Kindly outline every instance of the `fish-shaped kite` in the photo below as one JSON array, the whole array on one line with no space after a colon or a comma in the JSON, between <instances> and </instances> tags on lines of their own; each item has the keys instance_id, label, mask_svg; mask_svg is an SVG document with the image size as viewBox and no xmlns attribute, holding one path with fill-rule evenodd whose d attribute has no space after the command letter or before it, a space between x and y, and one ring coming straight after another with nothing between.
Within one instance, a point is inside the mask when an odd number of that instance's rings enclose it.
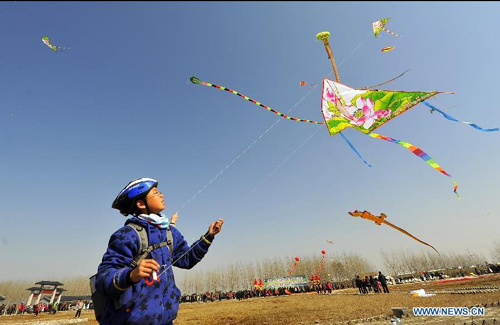
<instances>
[{"instance_id":1,"label":"fish-shaped kite","mask_svg":"<svg viewBox=\"0 0 500 325\"><path fill-rule=\"evenodd\" d=\"M374 221L376 225L386 224L387 225L399 231L417 241L425 245L430 247L440 255L438 251L431 245L415 237L409 233L405 230L396 226L389 222L385 220L388 217L383 213L382 212L380 216L376 216L365 210L365 211L361 212L357 210L350 212L348 212L350 216L356 217L360 217L364 219Z\"/></svg>"},{"instance_id":2,"label":"fish-shaped kite","mask_svg":"<svg viewBox=\"0 0 500 325\"><path fill-rule=\"evenodd\" d=\"M389 47L385 47L381 49L381 52L386 53L384 52L388 52L393 50L396 48L393 46L387 46Z\"/></svg>"},{"instance_id":3,"label":"fish-shaped kite","mask_svg":"<svg viewBox=\"0 0 500 325\"><path fill-rule=\"evenodd\" d=\"M385 28L386 25L390 19L391 18L385 18L378 21L372 23L373 31L375 37L378 37L379 33L383 30L395 36L400 37L402 37L401 36Z\"/></svg>"}]
</instances>

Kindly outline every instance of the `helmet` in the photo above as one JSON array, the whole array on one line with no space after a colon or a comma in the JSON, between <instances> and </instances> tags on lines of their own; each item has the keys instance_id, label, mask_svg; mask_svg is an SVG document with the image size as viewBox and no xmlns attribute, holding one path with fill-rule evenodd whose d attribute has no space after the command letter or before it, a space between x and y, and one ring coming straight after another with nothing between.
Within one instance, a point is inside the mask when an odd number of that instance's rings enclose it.
<instances>
[{"instance_id":1,"label":"helmet","mask_svg":"<svg viewBox=\"0 0 500 325\"><path fill-rule=\"evenodd\" d=\"M152 188L158 186L158 182L156 180L149 178L140 178L132 181L121 191L115 199L112 205L112 208L117 209L125 216L133 213L135 209L135 204L137 200L142 199L147 196L147 195Z\"/></svg>"}]
</instances>

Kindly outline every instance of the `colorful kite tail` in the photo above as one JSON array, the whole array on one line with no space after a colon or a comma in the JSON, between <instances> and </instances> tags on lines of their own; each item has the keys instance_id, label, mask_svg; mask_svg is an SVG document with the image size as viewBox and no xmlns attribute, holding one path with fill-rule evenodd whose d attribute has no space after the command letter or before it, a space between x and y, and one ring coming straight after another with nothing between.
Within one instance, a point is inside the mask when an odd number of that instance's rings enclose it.
<instances>
[{"instance_id":1,"label":"colorful kite tail","mask_svg":"<svg viewBox=\"0 0 500 325\"><path fill-rule=\"evenodd\" d=\"M478 130L485 132L494 132L499 131L499 128L484 129L476 124L469 122L467 122L461 121L449 115L443 111L439 109L425 101L421 102L433 110L431 111L436 111L442 115L442 116L451 121L462 123L470 126Z\"/></svg>"},{"instance_id":2,"label":"colorful kite tail","mask_svg":"<svg viewBox=\"0 0 500 325\"><path fill-rule=\"evenodd\" d=\"M403 37L385 28L382 28L383 30L393 35L399 37Z\"/></svg>"},{"instance_id":3,"label":"colorful kite tail","mask_svg":"<svg viewBox=\"0 0 500 325\"><path fill-rule=\"evenodd\" d=\"M444 169L442 169L440 165L435 162L429 155L419 148L409 143L399 140L386 136L374 133L369 133L368 135L374 138L380 139L400 145L408 149L415 155L419 157L423 160L430 166L436 170L449 177L452 178L452 175L447 173ZM454 179L454 192L459 199L460 197L457 191L458 186Z\"/></svg>"},{"instance_id":4,"label":"colorful kite tail","mask_svg":"<svg viewBox=\"0 0 500 325\"><path fill-rule=\"evenodd\" d=\"M288 116L273 109L244 95L228 88L214 84L202 81L194 76L189 79L194 84L198 84L219 89L224 90L240 97L270 111L283 118L294 121L305 122L315 124L324 124L324 122L320 122L304 119L300 119Z\"/></svg>"}]
</instances>

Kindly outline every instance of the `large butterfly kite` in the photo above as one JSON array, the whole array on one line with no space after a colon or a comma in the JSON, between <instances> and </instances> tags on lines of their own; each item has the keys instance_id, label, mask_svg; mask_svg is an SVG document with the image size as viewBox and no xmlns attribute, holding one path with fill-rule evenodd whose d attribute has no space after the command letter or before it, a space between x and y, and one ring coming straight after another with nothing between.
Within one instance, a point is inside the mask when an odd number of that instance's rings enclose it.
<instances>
[{"instance_id":1,"label":"large butterfly kite","mask_svg":"<svg viewBox=\"0 0 500 325\"><path fill-rule=\"evenodd\" d=\"M322 113L324 118L323 122L291 117L229 88L203 81L195 77L189 78L192 83L220 89L238 96L278 115L289 120L315 124L325 124L331 136L339 134L347 128L353 128L371 137L394 143L405 147L432 167L443 174L451 178L452 176L439 166L429 155L419 148L409 143L386 136L375 133L373 131L421 102L429 106L449 120L468 124L477 129L486 132L496 131L500 129L484 129L470 122L462 122L446 114L424 101L432 97L446 92L430 91L400 91L369 89L374 87L355 89L341 83L333 55L328 41L330 32L322 32L316 35L317 39L323 41L336 77L336 81L325 78L323 82L322 99ZM456 182L454 180L454 191L458 198ZM361 157L354 147L348 142L352 149Z\"/></svg>"}]
</instances>

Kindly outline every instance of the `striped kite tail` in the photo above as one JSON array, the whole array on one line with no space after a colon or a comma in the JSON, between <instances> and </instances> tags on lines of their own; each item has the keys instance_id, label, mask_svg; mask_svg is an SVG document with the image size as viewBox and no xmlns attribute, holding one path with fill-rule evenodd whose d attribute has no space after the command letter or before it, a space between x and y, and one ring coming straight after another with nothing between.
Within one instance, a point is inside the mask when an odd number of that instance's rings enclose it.
<instances>
[{"instance_id":1,"label":"striped kite tail","mask_svg":"<svg viewBox=\"0 0 500 325\"><path fill-rule=\"evenodd\" d=\"M383 30L393 35L399 37L403 37L385 28L382 28Z\"/></svg>"},{"instance_id":2,"label":"striped kite tail","mask_svg":"<svg viewBox=\"0 0 500 325\"><path fill-rule=\"evenodd\" d=\"M451 178L452 178L452 175L448 173L438 164L432 159L429 155L419 148L409 143L399 140L386 136L374 133L369 133L368 135L374 138L380 139L400 145L410 150L413 154L417 156L426 162L430 166L441 173ZM459 199L460 197L457 191L458 185L454 179L454 192Z\"/></svg>"},{"instance_id":3,"label":"striped kite tail","mask_svg":"<svg viewBox=\"0 0 500 325\"><path fill-rule=\"evenodd\" d=\"M246 100L251 102L256 105L266 109L281 117L289 120L309 123L316 124L324 124L324 122L319 122L311 120L303 119L296 118L288 116L280 112L273 109L268 106L254 100L234 90L229 89L229 88L218 85L205 82L193 76L189 80L194 84L198 84L223 90L238 96Z\"/></svg>"}]
</instances>

